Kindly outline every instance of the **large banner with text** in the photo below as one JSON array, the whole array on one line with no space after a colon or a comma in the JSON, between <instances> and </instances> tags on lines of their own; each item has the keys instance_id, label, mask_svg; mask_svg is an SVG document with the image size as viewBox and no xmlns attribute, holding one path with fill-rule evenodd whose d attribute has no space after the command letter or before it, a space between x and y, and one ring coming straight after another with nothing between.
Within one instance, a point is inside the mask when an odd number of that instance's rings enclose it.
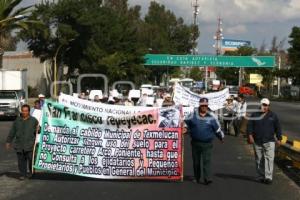
<instances>
[{"instance_id":1,"label":"large banner with text","mask_svg":"<svg viewBox=\"0 0 300 200\"><path fill-rule=\"evenodd\" d=\"M67 105L63 104L60 98L60 103L50 101L46 100L43 109L43 117L40 137L38 141L38 151L34 166L36 169L45 170L76 175L87 177L109 179L150 179L173 180L182 180L183 175L182 168L182 134L181 130L182 112L181 107L142 109L138 110L137 107L131 107L100 104L83 100L80 101L81 104Z\"/></svg>"}]
</instances>

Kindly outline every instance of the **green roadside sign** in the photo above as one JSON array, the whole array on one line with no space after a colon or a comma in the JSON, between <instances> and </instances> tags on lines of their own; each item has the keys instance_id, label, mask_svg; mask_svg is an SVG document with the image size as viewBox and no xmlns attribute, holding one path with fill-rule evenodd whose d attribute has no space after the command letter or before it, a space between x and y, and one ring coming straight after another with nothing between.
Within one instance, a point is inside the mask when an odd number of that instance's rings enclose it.
<instances>
[{"instance_id":1,"label":"green roadside sign","mask_svg":"<svg viewBox=\"0 0 300 200\"><path fill-rule=\"evenodd\" d=\"M271 67L275 67L275 56L225 56L203 55L180 55L158 54L146 54L144 58L145 58L145 64L143 65L150 66L169 66L192 67L213 66L216 67Z\"/></svg>"}]
</instances>

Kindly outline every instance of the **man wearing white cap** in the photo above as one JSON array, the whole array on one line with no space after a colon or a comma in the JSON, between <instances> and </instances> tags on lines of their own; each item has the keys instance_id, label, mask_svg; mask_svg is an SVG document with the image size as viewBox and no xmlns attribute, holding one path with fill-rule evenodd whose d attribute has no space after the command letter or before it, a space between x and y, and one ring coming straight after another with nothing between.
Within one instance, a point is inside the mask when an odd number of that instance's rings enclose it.
<instances>
[{"instance_id":1,"label":"man wearing white cap","mask_svg":"<svg viewBox=\"0 0 300 200\"><path fill-rule=\"evenodd\" d=\"M40 104L40 107L43 108L44 100L45 102L45 95L41 94L38 95L38 96Z\"/></svg>"},{"instance_id":2,"label":"man wearing white cap","mask_svg":"<svg viewBox=\"0 0 300 200\"><path fill-rule=\"evenodd\" d=\"M257 180L263 183L268 184L272 184L273 174L273 170L275 150L275 143L280 146L282 138L282 133L280 124L278 118L276 114L270 110L270 101L265 98L261 100L261 112L253 113L248 123L248 131L247 129L248 135L249 143L253 144L255 153L256 167L258 175Z\"/></svg>"}]
</instances>

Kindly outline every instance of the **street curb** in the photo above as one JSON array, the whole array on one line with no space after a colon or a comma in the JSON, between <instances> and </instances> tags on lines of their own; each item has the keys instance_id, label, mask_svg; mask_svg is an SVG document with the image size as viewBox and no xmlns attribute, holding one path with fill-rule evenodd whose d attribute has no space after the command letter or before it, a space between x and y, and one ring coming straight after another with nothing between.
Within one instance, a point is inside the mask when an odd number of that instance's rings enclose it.
<instances>
[{"instance_id":1,"label":"street curb","mask_svg":"<svg viewBox=\"0 0 300 200\"><path fill-rule=\"evenodd\" d=\"M288 137L286 136L282 136L282 144L280 148L279 149L279 153L282 153L292 160L299 163L299 169L300 167L300 141L296 140L288 140Z\"/></svg>"},{"instance_id":2,"label":"street curb","mask_svg":"<svg viewBox=\"0 0 300 200\"><path fill-rule=\"evenodd\" d=\"M294 149L296 151L300 151L300 141L298 140L289 140L287 136L283 135L282 138L282 144L287 145L288 145Z\"/></svg>"}]
</instances>

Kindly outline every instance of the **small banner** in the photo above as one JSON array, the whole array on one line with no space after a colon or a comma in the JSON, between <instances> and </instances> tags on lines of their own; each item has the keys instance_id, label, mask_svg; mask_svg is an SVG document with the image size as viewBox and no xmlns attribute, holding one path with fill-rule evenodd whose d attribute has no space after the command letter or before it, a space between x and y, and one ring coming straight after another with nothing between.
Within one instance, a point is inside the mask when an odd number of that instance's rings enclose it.
<instances>
[{"instance_id":1,"label":"small banner","mask_svg":"<svg viewBox=\"0 0 300 200\"><path fill-rule=\"evenodd\" d=\"M182 134L181 130L182 116L182 111L181 107L160 108L149 108L118 106L91 102L79 99L75 102L70 103L74 97L66 95L63 97L69 100L69 104L61 98L59 103L46 100L43 109L43 117L40 136L37 145L38 151L35 163L34 168L41 170L45 170L76 175L80 176L105 179L149 179L172 180L182 180L183 176L182 155Z\"/></svg>"}]
</instances>

